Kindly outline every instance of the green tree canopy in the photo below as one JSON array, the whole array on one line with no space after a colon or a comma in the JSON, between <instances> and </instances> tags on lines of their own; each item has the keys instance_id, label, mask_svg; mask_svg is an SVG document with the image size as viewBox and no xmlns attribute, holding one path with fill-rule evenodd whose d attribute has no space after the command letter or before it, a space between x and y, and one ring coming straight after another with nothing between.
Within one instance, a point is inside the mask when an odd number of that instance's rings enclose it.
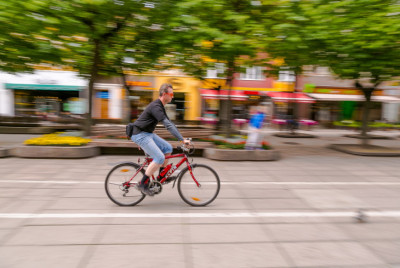
<instances>
[{"instance_id":1,"label":"green tree canopy","mask_svg":"<svg viewBox=\"0 0 400 268\"><path fill-rule=\"evenodd\" d=\"M171 8L172 1L112 0L62 0L58 1L40 0L27 0L21 5L20 1L10 0L2 5L9 7L2 11L4 15L2 26L4 30L0 36L0 42L7 47L0 54L0 68L7 71L29 71L33 69L31 63L45 63L56 66L70 66L89 79L89 91L87 95L92 96L94 81L101 75L123 75L123 70L128 69L139 72L150 69L156 64L159 57L165 53L157 40L162 40L166 30L165 24L167 13ZM88 97L89 103L88 123L91 121L91 98ZM17 16L16 22L11 21Z\"/></svg>"},{"instance_id":2,"label":"green tree canopy","mask_svg":"<svg viewBox=\"0 0 400 268\"><path fill-rule=\"evenodd\" d=\"M265 24L267 33L271 29L275 32L265 48L274 56L282 56L285 60L285 65L296 67L299 72L302 65L313 65L328 66L340 79L354 79L356 87L362 90L366 98L366 108L364 112L363 127L363 135L366 135L366 130L368 114L368 107L371 95L376 88L381 83L399 76L400 53L400 6L397 0L345 0L341 1L318 0L314 1L281 1L282 14L271 28L269 19Z\"/></svg>"},{"instance_id":3,"label":"green tree canopy","mask_svg":"<svg viewBox=\"0 0 400 268\"><path fill-rule=\"evenodd\" d=\"M232 1L224 0L183 0L178 3L176 7L179 15L171 19L170 25L176 34L169 36L169 47L173 62L187 73L201 79L205 77L207 68L212 68L216 62L225 64L225 69L226 85L231 88L234 73L241 71L244 66L252 66L257 59L257 53L261 46L263 32L263 28L261 23L262 13L268 9L268 6L263 6L259 1L237 0ZM230 130L230 103L228 100L226 109L222 108L222 118L227 117L224 123L226 126L226 132Z\"/></svg>"}]
</instances>

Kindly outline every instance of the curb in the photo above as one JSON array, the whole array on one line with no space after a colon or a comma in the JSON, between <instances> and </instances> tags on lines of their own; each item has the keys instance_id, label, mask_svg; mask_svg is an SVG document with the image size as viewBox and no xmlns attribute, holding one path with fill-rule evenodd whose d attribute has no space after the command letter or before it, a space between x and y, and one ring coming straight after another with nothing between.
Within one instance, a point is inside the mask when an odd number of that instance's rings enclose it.
<instances>
[{"instance_id":1,"label":"curb","mask_svg":"<svg viewBox=\"0 0 400 268\"><path fill-rule=\"evenodd\" d=\"M369 156L390 157L399 157L400 155L400 150L398 149L394 149L380 146L370 145L366 148L364 148L360 145L352 144L333 144L328 146L328 148L341 152L349 154L364 156Z\"/></svg>"},{"instance_id":2,"label":"curb","mask_svg":"<svg viewBox=\"0 0 400 268\"><path fill-rule=\"evenodd\" d=\"M62 159L79 158L87 158L97 156L100 154L100 149L96 146L90 145L75 147L51 146L31 146L23 145L17 147L12 150L12 155L17 157L26 158L58 158Z\"/></svg>"},{"instance_id":3,"label":"curb","mask_svg":"<svg viewBox=\"0 0 400 268\"><path fill-rule=\"evenodd\" d=\"M386 139L388 140L395 139L395 138L387 136L379 135L367 135L367 137L361 136L361 134L347 134L349 135L344 135L344 137L360 139Z\"/></svg>"},{"instance_id":4,"label":"curb","mask_svg":"<svg viewBox=\"0 0 400 268\"><path fill-rule=\"evenodd\" d=\"M274 161L279 160L280 156L278 150L239 150L224 149L212 148L205 148L204 151L203 156L208 159L224 161Z\"/></svg>"},{"instance_id":5,"label":"curb","mask_svg":"<svg viewBox=\"0 0 400 268\"><path fill-rule=\"evenodd\" d=\"M317 138L317 136L309 134L299 133L276 133L278 134L273 134L274 136L284 138Z\"/></svg>"},{"instance_id":6,"label":"curb","mask_svg":"<svg viewBox=\"0 0 400 268\"><path fill-rule=\"evenodd\" d=\"M0 148L0 158L8 157L9 155L9 149L4 148Z\"/></svg>"},{"instance_id":7,"label":"curb","mask_svg":"<svg viewBox=\"0 0 400 268\"><path fill-rule=\"evenodd\" d=\"M55 131L55 130L50 127L0 127L0 134L49 134Z\"/></svg>"}]
</instances>

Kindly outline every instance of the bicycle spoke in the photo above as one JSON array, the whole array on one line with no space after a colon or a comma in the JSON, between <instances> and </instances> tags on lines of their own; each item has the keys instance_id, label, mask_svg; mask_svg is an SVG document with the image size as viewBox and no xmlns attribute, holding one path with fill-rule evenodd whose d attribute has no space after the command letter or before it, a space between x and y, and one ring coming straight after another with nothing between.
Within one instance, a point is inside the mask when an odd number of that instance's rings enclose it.
<instances>
[{"instance_id":1,"label":"bicycle spoke","mask_svg":"<svg viewBox=\"0 0 400 268\"><path fill-rule=\"evenodd\" d=\"M217 196L219 192L220 187L220 183L219 178L215 171L209 167L205 165L193 165L193 169L192 172L195 178L199 185L193 180L193 178L188 170L183 171L182 175L178 183L178 190L181 197L185 202L193 206L204 206L212 202Z\"/></svg>"},{"instance_id":2,"label":"bicycle spoke","mask_svg":"<svg viewBox=\"0 0 400 268\"><path fill-rule=\"evenodd\" d=\"M106 179L105 185L105 189L108 196L113 202L121 206L130 206L135 205L142 201L145 196L135 186L141 178L144 173L142 169L132 180L132 178L137 172L140 167L139 165L132 163L126 163L115 166L109 173Z\"/></svg>"}]
</instances>

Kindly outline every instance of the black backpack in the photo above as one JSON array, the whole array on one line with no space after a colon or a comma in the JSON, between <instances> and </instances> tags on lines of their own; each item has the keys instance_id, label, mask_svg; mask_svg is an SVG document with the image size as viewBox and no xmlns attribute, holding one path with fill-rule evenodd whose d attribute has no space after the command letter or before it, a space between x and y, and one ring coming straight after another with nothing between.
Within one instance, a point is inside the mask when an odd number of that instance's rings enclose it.
<instances>
[{"instance_id":1,"label":"black backpack","mask_svg":"<svg viewBox=\"0 0 400 268\"><path fill-rule=\"evenodd\" d=\"M129 123L126 127L126 131L127 139L130 140L133 133L134 125L133 123Z\"/></svg>"}]
</instances>

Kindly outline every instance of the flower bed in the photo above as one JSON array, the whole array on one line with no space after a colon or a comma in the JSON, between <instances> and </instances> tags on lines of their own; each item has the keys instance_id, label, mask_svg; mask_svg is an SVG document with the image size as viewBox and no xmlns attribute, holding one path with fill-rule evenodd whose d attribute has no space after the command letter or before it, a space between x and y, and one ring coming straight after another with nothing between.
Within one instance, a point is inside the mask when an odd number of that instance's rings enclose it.
<instances>
[{"instance_id":1,"label":"flower bed","mask_svg":"<svg viewBox=\"0 0 400 268\"><path fill-rule=\"evenodd\" d=\"M71 136L71 133L65 133L60 132L56 133L43 135L39 137L26 140L23 145L13 149L13 155L18 157L31 158L85 158L99 155L100 150L97 146L89 145L90 139L84 138L77 136Z\"/></svg>"},{"instance_id":2,"label":"flower bed","mask_svg":"<svg viewBox=\"0 0 400 268\"><path fill-rule=\"evenodd\" d=\"M218 135L214 135L209 138L205 139L199 139L200 141L204 141L211 142L216 145L216 148L223 149L234 149L232 150L239 149L245 149L246 139L247 141L247 136L243 135L235 135L234 134L232 138L227 138L223 136ZM261 149L267 150L271 149L271 147L269 143L265 141L262 141L261 145Z\"/></svg>"},{"instance_id":3,"label":"flower bed","mask_svg":"<svg viewBox=\"0 0 400 268\"><path fill-rule=\"evenodd\" d=\"M362 123L357 121L351 120L343 120L341 121L337 121L333 122L333 125L338 127L353 128L360 128L362 127ZM370 122L372 123L368 123L368 127L378 129L400 129L400 124L393 124L381 122Z\"/></svg>"},{"instance_id":4,"label":"flower bed","mask_svg":"<svg viewBox=\"0 0 400 268\"><path fill-rule=\"evenodd\" d=\"M80 146L87 145L91 140L86 138L71 136L66 136L62 133L55 133L51 134L46 134L36 138L32 138L27 140L26 139L24 143L25 145L34 146Z\"/></svg>"},{"instance_id":5,"label":"flower bed","mask_svg":"<svg viewBox=\"0 0 400 268\"><path fill-rule=\"evenodd\" d=\"M215 135L206 140L213 143L216 145L216 148L206 148L204 151L204 157L215 160L230 161L271 161L279 159L279 154L276 150L272 150L272 149L269 143L265 141L262 142L262 150L246 150L245 147L247 136L242 136L236 135L232 138L227 138L222 136Z\"/></svg>"}]
</instances>

